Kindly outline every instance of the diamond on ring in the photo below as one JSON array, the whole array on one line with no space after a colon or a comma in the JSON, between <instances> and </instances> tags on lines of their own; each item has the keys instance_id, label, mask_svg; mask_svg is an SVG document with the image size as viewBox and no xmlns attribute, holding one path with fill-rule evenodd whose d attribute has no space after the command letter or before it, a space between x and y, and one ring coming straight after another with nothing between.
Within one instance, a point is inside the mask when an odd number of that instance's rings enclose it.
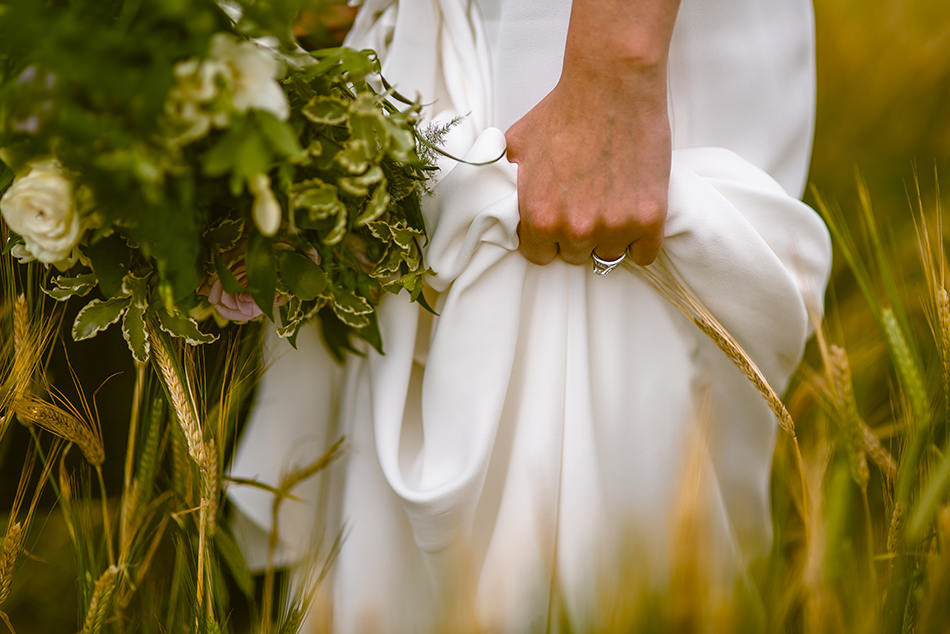
<instances>
[{"instance_id":1,"label":"diamond on ring","mask_svg":"<svg viewBox=\"0 0 950 634\"><path fill-rule=\"evenodd\" d=\"M617 259L610 261L602 259L592 252L591 256L593 261L593 267L592 272L596 275L605 276L622 263L626 257L626 253L621 254Z\"/></svg>"}]
</instances>

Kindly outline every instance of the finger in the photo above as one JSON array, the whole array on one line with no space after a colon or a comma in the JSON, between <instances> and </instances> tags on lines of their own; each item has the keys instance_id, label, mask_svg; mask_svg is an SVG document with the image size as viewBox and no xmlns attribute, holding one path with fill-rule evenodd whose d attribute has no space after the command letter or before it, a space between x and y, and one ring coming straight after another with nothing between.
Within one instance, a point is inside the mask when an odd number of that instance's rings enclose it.
<instances>
[{"instance_id":1,"label":"finger","mask_svg":"<svg viewBox=\"0 0 950 634\"><path fill-rule=\"evenodd\" d=\"M628 243L621 243L615 240L609 241L599 242L596 247L589 251L588 257L595 254L601 259L609 261L615 260L627 251Z\"/></svg>"},{"instance_id":2,"label":"finger","mask_svg":"<svg viewBox=\"0 0 950 634\"><path fill-rule=\"evenodd\" d=\"M532 263L542 265L547 264L554 260L558 253L558 247L557 243L549 239L540 238L525 228L524 223L519 223L518 232L520 242L519 247L520 252Z\"/></svg>"},{"instance_id":3,"label":"finger","mask_svg":"<svg viewBox=\"0 0 950 634\"><path fill-rule=\"evenodd\" d=\"M587 263L591 258L591 254L593 250L593 244L589 242L580 244L575 244L568 245L559 241L559 251L558 255L565 261L571 264L579 265Z\"/></svg>"},{"instance_id":4,"label":"finger","mask_svg":"<svg viewBox=\"0 0 950 634\"><path fill-rule=\"evenodd\" d=\"M662 235L659 233L651 233L640 238L630 246L629 251L631 258L638 264L644 266L648 265L656 259L662 245Z\"/></svg>"}]
</instances>

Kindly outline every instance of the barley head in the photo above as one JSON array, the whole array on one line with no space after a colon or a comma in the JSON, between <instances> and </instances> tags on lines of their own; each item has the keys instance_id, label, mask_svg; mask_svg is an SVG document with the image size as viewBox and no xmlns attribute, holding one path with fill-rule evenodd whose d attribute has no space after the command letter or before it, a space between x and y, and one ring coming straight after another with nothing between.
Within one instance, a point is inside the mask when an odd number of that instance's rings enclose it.
<instances>
[{"instance_id":1,"label":"barley head","mask_svg":"<svg viewBox=\"0 0 950 634\"><path fill-rule=\"evenodd\" d=\"M99 634L111 610L112 600L118 584L120 569L114 565L110 565L99 577L94 586L93 594L87 609L81 634Z\"/></svg>"},{"instance_id":2,"label":"barley head","mask_svg":"<svg viewBox=\"0 0 950 634\"><path fill-rule=\"evenodd\" d=\"M25 532L23 525L19 522L14 522L8 528L0 552L0 606L2 606L8 598L11 590L14 570L20 551L21 553Z\"/></svg>"}]
</instances>

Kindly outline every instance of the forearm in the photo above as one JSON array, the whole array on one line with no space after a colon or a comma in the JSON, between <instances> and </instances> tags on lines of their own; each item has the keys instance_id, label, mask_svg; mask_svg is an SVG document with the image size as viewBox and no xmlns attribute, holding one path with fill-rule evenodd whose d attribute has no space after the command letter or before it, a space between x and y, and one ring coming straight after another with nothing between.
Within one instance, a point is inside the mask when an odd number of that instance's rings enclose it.
<instances>
[{"instance_id":1,"label":"forearm","mask_svg":"<svg viewBox=\"0 0 950 634\"><path fill-rule=\"evenodd\" d=\"M667 58L679 0L574 0L561 77L552 92L507 131L508 159L519 165L518 182L521 250L530 261L543 265L558 255L568 262L578 264L588 261L593 253L611 261L628 250L636 262L647 265L659 254L666 215L671 159L671 134L667 110Z\"/></svg>"},{"instance_id":2,"label":"forearm","mask_svg":"<svg viewBox=\"0 0 950 634\"><path fill-rule=\"evenodd\" d=\"M565 52L564 73L581 72L616 76L625 69L638 72L651 71L665 72L670 42L680 0L574 0L572 10Z\"/></svg>"}]
</instances>

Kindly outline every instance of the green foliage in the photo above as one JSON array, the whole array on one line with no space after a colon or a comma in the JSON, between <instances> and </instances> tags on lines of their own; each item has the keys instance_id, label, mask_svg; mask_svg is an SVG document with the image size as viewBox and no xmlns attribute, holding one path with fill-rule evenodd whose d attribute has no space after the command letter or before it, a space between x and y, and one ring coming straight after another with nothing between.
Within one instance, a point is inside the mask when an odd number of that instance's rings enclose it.
<instances>
[{"instance_id":1,"label":"green foliage","mask_svg":"<svg viewBox=\"0 0 950 634\"><path fill-rule=\"evenodd\" d=\"M84 227L77 245L79 259L67 272L50 274L48 293L57 300L86 295L97 286L100 301L84 312L78 334L88 338L121 318L124 335L135 360L148 357L148 337L141 324L156 314L207 318L228 298L209 297L216 282L227 296L249 295L281 335L294 339L302 324L327 305L343 326L324 336L379 340L366 317L383 292L413 291L425 268L420 258L392 259L387 236L366 229L372 221L404 226L424 238L424 223L418 208L428 167L416 153L418 105L399 110L376 88L380 64L372 52L332 48L305 55L293 43L291 24L300 10L313 4L299 0L233 2L241 17L235 24L213 0L61 1L11 0L0 15L0 146L3 150L2 191L39 161L53 156L73 187L72 196ZM166 331L194 342L208 341L198 329L179 320ZM239 38L243 36L275 36L281 47L270 51ZM122 282L130 275L142 280L142 292L130 303ZM279 214L277 235L262 235L261 218ZM10 235L7 250L25 238ZM276 76L260 74L272 65Z\"/></svg>"}]
</instances>

